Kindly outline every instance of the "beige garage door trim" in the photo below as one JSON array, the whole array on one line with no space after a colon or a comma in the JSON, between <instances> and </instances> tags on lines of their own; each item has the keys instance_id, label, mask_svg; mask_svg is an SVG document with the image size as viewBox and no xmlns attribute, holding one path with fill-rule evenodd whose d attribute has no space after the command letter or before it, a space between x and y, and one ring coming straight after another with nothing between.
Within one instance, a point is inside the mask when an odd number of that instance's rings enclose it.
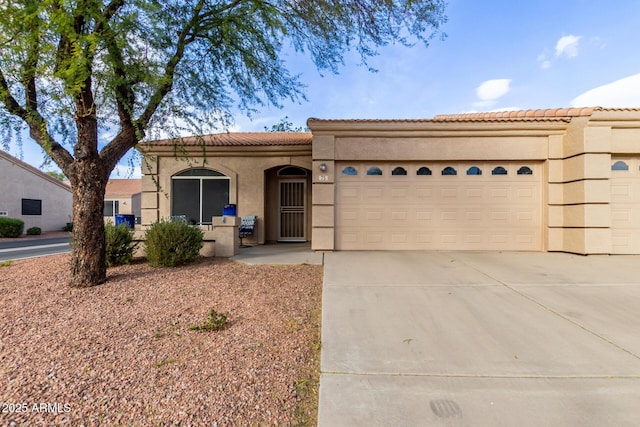
<instances>
[{"instance_id":1,"label":"beige garage door trim","mask_svg":"<svg viewBox=\"0 0 640 427\"><path fill-rule=\"evenodd\" d=\"M640 254L640 157L612 156L611 187L611 222L612 244L612 254Z\"/></svg>"},{"instance_id":2,"label":"beige garage door trim","mask_svg":"<svg viewBox=\"0 0 640 427\"><path fill-rule=\"evenodd\" d=\"M542 163L475 162L412 162L403 163L363 162L357 163L337 162L336 215L336 249L343 250L542 250ZM457 175L442 175L446 168L450 172L456 171ZM532 174L521 174L530 170Z\"/></svg>"}]
</instances>

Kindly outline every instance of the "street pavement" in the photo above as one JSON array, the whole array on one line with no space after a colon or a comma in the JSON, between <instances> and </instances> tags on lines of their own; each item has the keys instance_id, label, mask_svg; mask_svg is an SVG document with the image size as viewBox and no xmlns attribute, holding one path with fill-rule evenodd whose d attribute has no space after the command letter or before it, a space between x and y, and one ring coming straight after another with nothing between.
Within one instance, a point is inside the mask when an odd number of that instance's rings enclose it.
<instances>
[{"instance_id":1,"label":"street pavement","mask_svg":"<svg viewBox=\"0 0 640 427\"><path fill-rule=\"evenodd\" d=\"M555 253L491 252L380 252L338 252L325 254L319 426L640 426L640 256L582 256Z\"/></svg>"},{"instance_id":2,"label":"street pavement","mask_svg":"<svg viewBox=\"0 0 640 427\"><path fill-rule=\"evenodd\" d=\"M70 252L69 236L62 237L47 237L31 239L27 238L11 239L3 239L0 243L0 262L10 260L14 260Z\"/></svg>"}]
</instances>

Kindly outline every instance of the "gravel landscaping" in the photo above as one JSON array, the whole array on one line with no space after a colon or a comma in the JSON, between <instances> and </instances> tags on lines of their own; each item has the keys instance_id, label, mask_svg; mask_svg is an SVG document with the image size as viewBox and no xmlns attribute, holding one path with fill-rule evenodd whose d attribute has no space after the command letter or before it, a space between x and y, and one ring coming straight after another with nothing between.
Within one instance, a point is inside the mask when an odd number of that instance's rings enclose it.
<instances>
[{"instance_id":1,"label":"gravel landscaping","mask_svg":"<svg viewBox=\"0 0 640 427\"><path fill-rule=\"evenodd\" d=\"M222 259L200 259L192 265L170 269L153 269L140 260L133 264L109 269L107 284L87 289L69 288L68 254L18 261L0 268L0 376L0 425L139 426L177 425L201 426L250 425L316 425L322 271L321 266L251 266ZM206 323L211 309L228 316L228 326L222 331L196 331L189 328Z\"/></svg>"}]
</instances>

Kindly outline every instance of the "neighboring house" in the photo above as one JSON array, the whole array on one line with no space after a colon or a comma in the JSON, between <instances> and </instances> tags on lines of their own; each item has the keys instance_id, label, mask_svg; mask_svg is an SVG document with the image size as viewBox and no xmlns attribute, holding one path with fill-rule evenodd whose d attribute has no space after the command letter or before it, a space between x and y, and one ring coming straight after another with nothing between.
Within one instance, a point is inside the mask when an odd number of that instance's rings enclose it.
<instances>
[{"instance_id":1,"label":"neighboring house","mask_svg":"<svg viewBox=\"0 0 640 427\"><path fill-rule=\"evenodd\" d=\"M559 251L584 254L640 253L640 109L574 108L446 115L420 120L308 120L312 133L232 133L185 139L184 153L172 140L154 141L143 144L146 159L142 184L142 225L173 215L187 215L194 223L209 224L227 203L237 204L238 215L257 215L260 221L254 243L273 241L310 241L314 250L486 250Z\"/></svg>"},{"instance_id":2,"label":"neighboring house","mask_svg":"<svg viewBox=\"0 0 640 427\"><path fill-rule=\"evenodd\" d=\"M136 223L140 223L141 209L141 187L142 189L141 179L110 179L107 183L105 194L104 207L104 214L105 220L115 222L115 216L121 214L130 214L136 216Z\"/></svg>"},{"instance_id":3,"label":"neighboring house","mask_svg":"<svg viewBox=\"0 0 640 427\"><path fill-rule=\"evenodd\" d=\"M61 231L67 223L72 221L72 193L70 187L64 183L1 150L0 151L0 216L6 216L23 220L25 226L24 230L33 227L39 227L43 231Z\"/></svg>"}]
</instances>

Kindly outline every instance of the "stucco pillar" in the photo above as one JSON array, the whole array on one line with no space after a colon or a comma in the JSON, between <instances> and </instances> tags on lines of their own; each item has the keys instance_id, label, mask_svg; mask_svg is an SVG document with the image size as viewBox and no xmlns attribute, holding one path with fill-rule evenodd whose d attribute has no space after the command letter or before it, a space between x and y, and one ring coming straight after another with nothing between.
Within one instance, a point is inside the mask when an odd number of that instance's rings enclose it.
<instances>
[{"instance_id":1,"label":"stucco pillar","mask_svg":"<svg viewBox=\"0 0 640 427\"><path fill-rule=\"evenodd\" d=\"M312 150L312 249L320 251L332 251L335 247L335 220L334 215L335 193L335 137L331 136L314 136Z\"/></svg>"},{"instance_id":2,"label":"stucco pillar","mask_svg":"<svg viewBox=\"0 0 640 427\"><path fill-rule=\"evenodd\" d=\"M569 252L583 254L596 254L611 253L610 183L611 167L611 127L584 127L576 129L564 136L550 138L549 152L548 225L548 250Z\"/></svg>"},{"instance_id":3,"label":"stucco pillar","mask_svg":"<svg viewBox=\"0 0 640 427\"><path fill-rule=\"evenodd\" d=\"M142 181L141 206L141 224L143 227L148 226L159 220L159 209L158 198L159 189L158 172L158 156L144 156L142 163Z\"/></svg>"},{"instance_id":4,"label":"stucco pillar","mask_svg":"<svg viewBox=\"0 0 640 427\"><path fill-rule=\"evenodd\" d=\"M220 217L213 217L213 231L212 236L215 241L215 256L222 257L231 257L237 254L240 244L238 229L241 221L240 217L234 216L224 216Z\"/></svg>"}]
</instances>

